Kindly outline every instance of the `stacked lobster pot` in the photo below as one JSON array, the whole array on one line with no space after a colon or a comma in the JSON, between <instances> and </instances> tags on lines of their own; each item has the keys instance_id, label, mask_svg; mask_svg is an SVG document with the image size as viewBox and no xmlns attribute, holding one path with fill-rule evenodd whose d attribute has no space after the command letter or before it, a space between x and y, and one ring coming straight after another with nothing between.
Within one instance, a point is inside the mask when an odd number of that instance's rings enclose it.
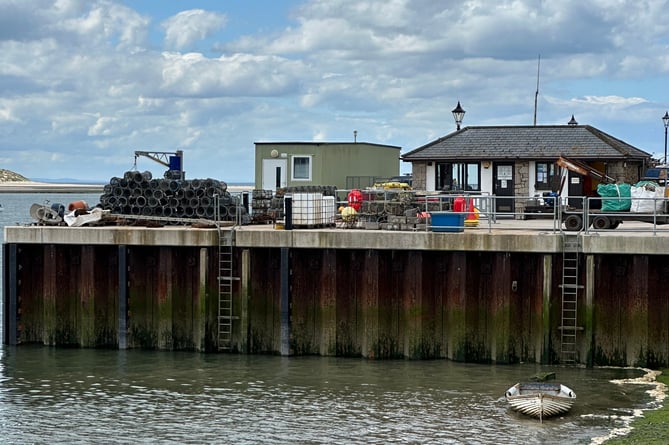
<instances>
[{"instance_id":1,"label":"stacked lobster pot","mask_svg":"<svg viewBox=\"0 0 669 445\"><path fill-rule=\"evenodd\" d=\"M194 179L190 180L170 179L153 179L150 172L127 171L123 177L113 177L104 188L104 192L100 199L100 206L114 214L119 214L152 217L175 218L192 218L228 221L238 221L246 224L250 219L238 196L234 196L229 193L225 182L213 179Z\"/></svg>"},{"instance_id":2,"label":"stacked lobster pot","mask_svg":"<svg viewBox=\"0 0 669 445\"><path fill-rule=\"evenodd\" d=\"M323 196L331 196L336 198L337 194L337 190L336 186L330 186L312 185L310 186L294 186L281 188L277 189L273 197L265 195L265 196L269 201L269 208L266 209L267 212L273 215L277 218L284 218L284 196L303 193L319 193ZM254 200L256 199L254 194ZM254 207L254 212L256 211Z\"/></svg>"}]
</instances>

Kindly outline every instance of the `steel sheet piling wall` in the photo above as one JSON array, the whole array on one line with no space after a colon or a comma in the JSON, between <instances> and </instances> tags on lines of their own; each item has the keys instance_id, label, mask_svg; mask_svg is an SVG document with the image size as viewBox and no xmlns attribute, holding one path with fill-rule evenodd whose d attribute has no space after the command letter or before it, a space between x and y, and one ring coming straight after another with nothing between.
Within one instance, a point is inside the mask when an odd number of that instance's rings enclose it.
<instances>
[{"instance_id":1,"label":"steel sheet piling wall","mask_svg":"<svg viewBox=\"0 0 669 445\"><path fill-rule=\"evenodd\" d=\"M336 321L337 325L336 338L336 356L362 357L362 349L360 341L363 334L363 324L360 288L359 283L367 271L363 269L364 259L364 252L353 250L338 251L336 274L337 289L336 302ZM295 301L299 301L299 296L295 295Z\"/></svg>"},{"instance_id":2,"label":"steel sheet piling wall","mask_svg":"<svg viewBox=\"0 0 669 445\"><path fill-rule=\"evenodd\" d=\"M249 307L248 318L248 349L250 353L277 353L280 349L280 292L280 275L281 262L279 249L257 248L250 253L250 267L252 278L249 283L249 294L252 301Z\"/></svg>"},{"instance_id":3,"label":"steel sheet piling wall","mask_svg":"<svg viewBox=\"0 0 669 445\"><path fill-rule=\"evenodd\" d=\"M68 314L64 311L60 314L57 311L56 302L56 298L59 288L57 279L58 275L63 273L61 258L56 257L56 247L52 245L45 246L45 252L44 256L45 262L43 270L43 290L44 294L43 299L43 332L42 337L45 345L51 346L56 345L57 334L56 330L60 328L61 332L67 330L69 324L65 318ZM63 342L60 344L68 344L68 339L62 338ZM61 295L61 299L65 299L65 295ZM62 293L64 288L60 287ZM47 268L47 262L50 267ZM69 294L69 287L67 291Z\"/></svg>"},{"instance_id":4,"label":"steel sheet piling wall","mask_svg":"<svg viewBox=\"0 0 669 445\"><path fill-rule=\"evenodd\" d=\"M401 309L404 314L404 329L399 330L405 334L402 339L402 356L412 358L430 357L434 341L426 341L422 336L423 315L424 308L422 304L422 267L421 254L417 252L410 252L392 251L396 256L395 260L402 266L396 275L402 277L399 287L402 297Z\"/></svg>"},{"instance_id":5,"label":"steel sheet piling wall","mask_svg":"<svg viewBox=\"0 0 669 445\"><path fill-rule=\"evenodd\" d=\"M512 279L511 264L511 254L496 255L494 259L495 263L496 278L495 283L488 282L486 292L490 297L490 310L485 312L491 313L491 328L486 339L486 343L490 344L490 357L495 362L508 363L518 361L515 349L516 345L512 338L510 322L511 306L514 306L516 314L521 313L519 305L514 301L514 296L518 295L518 286L517 273Z\"/></svg>"},{"instance_id":6,"label":"steel sheet piling wall","mask_svg":"<svg viewBox=\"0 0 669 445\"><path fill-rule=\"evenodd\" d=\"M233 290L234 304L233 351L254 353L331 355L374 358L447 358L459 361L507 363L524 362L552 363L559 359L560 294L561 254L480 251L301 248L262 247L236 249L233 275L242 277ZM45 345L217 351L217 246L11 244L5 246L4 342L8 344L41 343ZM669 292L666 286L669 269L658 255L584 255L580 281L585 284L579 299L578 361L590 365L632 365L658 367L669 364Z\"/></svg>"},{"instance_id":7,"label":"steel sheet piling wall","mask_svg":"<svg viewBox=\"0 0 669 445\"><path fill-rule=\"evenodd\" d=\"M363 357L370 358L375 358L379 355L379 309L380 305L379 286L379 256L374 251L368 250L364 252L364 275L361 284L362 288L361 293L363 310L362 310L364 330L362 335L360 348Z\"/></svg>"},{"instance_id":8,"label":"steel sheet piling wall","mask_svg":"<svg viewBox=\"0 0 669 445\"><path fill-rule=\"evenodd\" d=\"M98 339L95 331L96 311L96 303L95 298L96 292L95 257L94 248L91 246L82 246L80 260L81 267L78 279L80 284L79 307L80 308L79 315L78 344L84 347L95 347Z\"/></svg>"},{"instance_id":9,"label":"steel sheet piling wall","mask_svg":"<svg viewBox=\"0 0 669 445\"><path fill-rule=\"evenodd\" d=\"M536 348L534 337L542 335L543 281L538 278L544 269L537 272L529 269L543 265L543 257L539 256L533 261L522 255L480 253L353 250L339 250L335 257L327 250L291 250L291 290L290 323L291 353L333 355L332 341L336 342L334 354L372 358L450 358L455 360L512 363L523 359L538 360L542 348ZM334 314L331 308L333 303L337 306ZM336 328L333 340L333 324Z\"/></svg>"},{"instance_id":10,"label":"steel sheet piling wall","mask_svg":"<svg viewBox=\"0 0 669 445\"><path fill-rule=\"evenodd\" d=\"M215 280L216 272L210 273L211 264L204 263L211 255L196 247L176 248L163 246L154 248L133 246L128 248L128 274L129 290L128 319L129 341L128 346L132 348L152 348L166 350L215 350L215 313L217 293Z\"/></svg>"},{"instance_id":11,"label":"steel sheet piling wall","mask_svg":"<svg viewBox=\"0 0 669 445\"><path fill-rule=\"evenodd\" d=\"M317 337L320 341L319 346L319 350L322 355L327 355L334 356L336 353L336 347L337 341L336 336L337 324L336 313L337 291L338 285L336 273L337 267L337 251L330 249L325 249L322 257L323 267L321 268L319 280L320 284L319 301L320 310L316 317L317 323Z\"/></svg>"},{"instance_id":12,"label":"steel sheet piling wall","mask_svg":"<svg viewBox=\"0 0 669 445\"><path fill-rule=\"evenodd\" d=\"M551 300L553 285L553 257L550 255L543 255L542 274L543 280L539 279L542 283L542 300L531 307L535 310L531 311L536 314L533 325L536 329L534 330L535 335L529 339L534 338L534 355L540 358L540 363L550 363L551 349L550 350L551 340L551 331L550 314Z\"/></svg>"},{"instance_id":13,"label":"steel sheet piling wall","mask_svg":"<svg viewBox=\"0 0 669 445\"><path fill-rule=\"evenodd\" d=\"M663 262L658 265L656 261L652 261L649 268L648 285L648 333L648 345L659 345L654 350L649 348L646 359L646 365L654 368L658 367L663 363L665 367L669 361L669 298L667 294L669 271L669 265Z\"/></svg>"},{"instance_id":14,"label":"steel sheet piling wall","mask_svg":"<svg viewBox=\"0 0 669 445\"><path fill-rule=\"evenodd\" d=\"M288 248L284 247L280 249L281 253L281 282L280 286L281 290L280 297L280 323L281 341L280 354L286 356L291 355L296 348L292 343L291 326L292 322L291 317L292 293L291 268L289 252Z\"/></svg>"},{"instance_id":15,"label":"steel sheet piling wall","mask_svg":"<svg viewBox=\"0 0 669 445\"><path fill-rule=\"evenodd\" d=\"M450 261L447 261L445 284L448 288L441 290L445 296L445 311L446 325L444 328L444 333L448 340L448 347L446 353L448 358L458 361L466 361L468 358L466 354L466 347L468 339L467 324L465 315L467 307L467 301L466 297L467 293L466 280L467 267L466 254L463 252L453 252L450 256Z\"/></svg>"},{"instance_id":16,"label":"steel sheet piling wall","mask_svg":"<svg viewBox=\"0 0 669 445\"><path fill-rule=\"evenodd\" d=\"M172 260L171 249L167 247L158 247L158 254L157 263L155 267L156 276L154 300L155 306L154 316L157 316L155 329L157 329L157 348L167 350L173 349L174 345L173 294L177 291L174 281L175 273ZM183 320L188 319L188 312L184 312L179 318ZM183 259L179 267L185 267ZM182 281L178 289L181 289L184 284Z\"/></svg>"},{"instance_id":17,"label":"steel sheet piling wall","mask_svg":"<svg viewBox=\"0 0 669 445\"><path fill-rule=\"evenodd\" d=\"M15 304L5 304L5 326L15 331L14 337L8 336L5 342L15 344L38 343L50 346L109 347L122 349L135 347L164 349L215 350L215 304L208 304L205 300L217 298L216 285L208 270L206 249L190 248L178 249L163 247L157 249L107 245L102 246L56 245L10 245L7 251L16 251L16 259L9 258L4 270L15 278L7 283L6 296L16 294Z\"/></svg>"},{"instance_id":18,"label":"steel sheet piling wall","mask_svg":"<svg viewBox=\"0 0 669 445\"><path fill-rule=\"evenodd\" d=\"M128 272L127 267L127 247L124 245L118 245L118 266L117 270L118 274L118 293L117 308L118 330L118 348L122 350L128 349L128 291L127 286L128 280L127 276Z\"/></svg>"},{"instance_id":19,"label":"steel sheet piling wall","mask_svg":"<svg viewBox=\"0 0 669 445\"><path fill-rule=\"evenodd\" d=\"M595 258L595 279L594 287L596 291L594 315L594 347L592 361L594 365L607 364L616 365L665 366L669 361L667 325L669 321L669 305L667 297L667 275L669 271L660 258L637 255L602 255ZM602 296L606 298L607 304L601 304Z\"/></svg>"},{"instance_id":20,"label":"steel sheet piling wall","mask_svg":"<svg viewBox=\"0 0 669 445\"><path fill-rule=\"evenodd\" d=\"M18 306L18 279L17 274L18 270L17 253L17 245L5 246L3 257L8 266L4 271L4 284L5 294L4 303L6 308L3 312L3 325L4 329L3 338L3 342L13 346L18 344L19 317Z\"/></svg>"},{"instance_id":21,"label":"steel sheet piling wall","mask_svg":"<svg viewBox=\"0 0 669 445\"><path fill-rule=\"evenodd\" d=\"M18 324L17 343L44 342L44 315L43 311L44 301L44 258L47 246L17 246L16 272L17 276L17 298L16 317L20 320Z\"/></svg>"},{"instance_id":22,"label":"steel sheet piling wall","mask_svg":"<svg viewBox=\"0 0 669 445\"><path fill-rule=\"evenodd\" d=\"M193 309L193 316L191 325L193 344L193 348L198 351L206 351L206 324L201 321L207 319L207 295L209 275L208 271L209 257L208 252L206 248L199 248L199 264L197 278L190 287L192 295L196 298L192 301ZM185 294L182 302L187 305L191 302Z\"/></svg>"}]
</instances>

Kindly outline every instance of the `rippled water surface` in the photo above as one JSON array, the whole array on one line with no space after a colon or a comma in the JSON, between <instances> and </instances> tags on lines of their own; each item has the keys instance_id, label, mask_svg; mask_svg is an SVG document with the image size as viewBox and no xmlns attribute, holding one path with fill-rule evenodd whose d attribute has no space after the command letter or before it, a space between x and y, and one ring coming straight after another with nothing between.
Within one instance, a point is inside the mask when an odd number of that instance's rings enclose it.
<instances>
[{"instance_id":1,"label":"rippled water surface","mask_svg":"<svg viewBox=\"0 0 669 445\"><path fill-rule=\"evenodd\" d=\"M447 361L381 361L312 357L286 357L134 351L59 349L36 346L0 347L0 443L123 443L348 444L352 443L379 444L405 443L444 444L587 444L625 425L634 409L652 406L647 385L615 384L610 380L641 376L640 370L555 368L526 365L503 366L464 364ZM571 387L579 397L568 416L539 422L510 411L502 397L507 387L536 373L555 370L559 381ZM0 194L5 210L0 215L1 225L31 222L27 212L31 202L69 202L83 198L94 204L99 196Z\"/></svg>"},{"instance_id":2,"label":"rippled water surface","mask_svg":"<svg viewBox=\"0 0 669 445\"><path fill-rule=\"evenodd\" d=\"M510 411L501 395L508 386L546 368L526 365L502 366L461 364L448 361L376 361L313 357L242 356L238 355L129 351L58 349L33 346L4 348L0 354L0 435L5 443L150 443L464 443L468 444L587 443L624 423L617 417L649 402L645 385L614 385L610 379L640 375L640 371L612 369L557 369L561 381L570 385L580 397L571 413L563 418L545 420L543 424Z\"/></svg>"}]
</instances>

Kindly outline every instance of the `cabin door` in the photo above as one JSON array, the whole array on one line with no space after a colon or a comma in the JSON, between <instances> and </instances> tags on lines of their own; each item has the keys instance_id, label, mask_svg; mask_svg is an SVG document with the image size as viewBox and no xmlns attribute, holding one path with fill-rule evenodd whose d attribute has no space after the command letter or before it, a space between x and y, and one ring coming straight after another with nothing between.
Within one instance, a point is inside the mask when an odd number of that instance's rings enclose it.
<instances>
[{"instance_id":1,"label":"cabin door","mask_svg":"<svg viewBox=\"0 0 669 445\"><path fill-rule=\"evenodd\" d=\"M579 209L583 208L584 184L584 177L576 172L568 171L568 183L567 187L568 195L568 205L575 208Z\"/></svg>"},{"instance_id":2,"label":"cabin door","mask_svg":"<svg viewBox=\"0 0 669 445\"><path fill-rule=\"evenodd\" d=\"M496 212L513 212L515 208L513 197L515 192L513 171L514 167L513 163L493 163L493 193L496 197L496 203L495 207Z\"/></svg>"},{"instance_id":3,"label":"cabin door","mask_svg":"<svg viewBox=\"0 0 669 445\"><path fill-rule=\"evenodd\" d=\"M263 159L262 168L262 186L263 190L270 190L275 191L279 188L286 187L287 183L287 178L286 174L287 170L287 159Z\"/></svg>"}]
</instances>

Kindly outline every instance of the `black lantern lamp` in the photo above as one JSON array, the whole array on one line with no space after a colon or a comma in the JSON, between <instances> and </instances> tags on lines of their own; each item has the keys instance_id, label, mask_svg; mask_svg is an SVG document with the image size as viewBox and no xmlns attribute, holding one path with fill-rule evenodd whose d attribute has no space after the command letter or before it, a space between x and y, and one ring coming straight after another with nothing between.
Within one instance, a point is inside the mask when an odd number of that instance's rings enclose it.
<instances>
[{"instance_id":1,"label":"black lantern lamp","mask_svg":"<svg viewBox=\"0 0 669 445\"><path fill-rule=\"evenodd\" d=\"M461 106L460 102L458 101L456 108L452 111L453 116L455 121L457 130L461 130L461 124L464 116L466 112L465 111Z\"/></svg>"}]
</instances>

